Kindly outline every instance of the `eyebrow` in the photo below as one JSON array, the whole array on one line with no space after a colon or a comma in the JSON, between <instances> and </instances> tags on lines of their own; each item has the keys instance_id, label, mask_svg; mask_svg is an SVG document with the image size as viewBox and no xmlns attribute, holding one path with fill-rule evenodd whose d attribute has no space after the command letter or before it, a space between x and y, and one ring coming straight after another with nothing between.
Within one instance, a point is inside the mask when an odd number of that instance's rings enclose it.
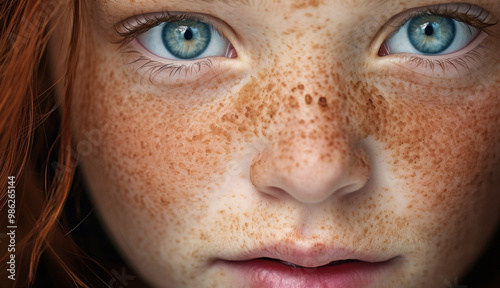
<instances>
[{"instance_id":1,"label":"eyebrow","mask_svg":"<svg viewBox=\"0 0 500 288\"><path fill-rule=\"evenodd\" d=\"M254 3L250 3L256 1L254 0L203 0L201 1L208 2L221 2L227 4L242 4L251 5ZM260 0L260 2L264 2L266 1Z\"/></svg>"},{"instance_id":2,"label":"eyebrow","mask_svg":"<svg viewBox=\"0 0 500 288\"><path fill-rule=\"evenodd\" d=\"M235 4L251 6L260 6L270 0L261 0L200 0L201 2L216 3L220 3L228 5L235 5ZM394 2L394 0L358 0L360 5L374 5L378 6L381 5L385 5L391 2ZM309 5L305 6L316 6L323 3L328 1L322 0L309 0ZM106 4L110 0L94 0L102 4ZM341 2L343 0L337 0ZM324 2L322 3L317 3L319 2Z\"/></svg>"},{"instance_id":3,"label":"eyebrow","mask_svg":"<svg viewBox=\"0 0 500 288\"><path fill-rule=\"evenodd\" d=\"M259 6L267 2L266 0L200 0L204 2L215 3L217 2L225 4L241 4L251 6ZM358 0L360 5L374 5L378 6L385 5L389 3L394 3L394 0ZM308 6L316 6L320 4L323 4L328 1L322 0L310 0L308 1L310 5L305 5ZM324 2L322 3L317 3L319 2ZM342 3L342 0L339 1Z\"/></svg>"}]
</instances>

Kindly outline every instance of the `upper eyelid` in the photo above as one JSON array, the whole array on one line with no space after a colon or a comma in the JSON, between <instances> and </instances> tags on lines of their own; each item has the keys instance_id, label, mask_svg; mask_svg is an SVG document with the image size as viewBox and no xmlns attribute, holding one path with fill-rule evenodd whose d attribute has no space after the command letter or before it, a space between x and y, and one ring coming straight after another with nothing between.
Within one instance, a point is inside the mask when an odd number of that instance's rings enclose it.
<instances>
[{"instance_id":1,"label":"upper eyelid","mask_svg":"<svg viewBox=\"0 0 500 288\"><path fill-rule=\"evenodd\" d=\"M493 13L483 8L473 4L457 3L450 3L448 4L441 4L418 7L403 11L390 18L379 30L371 42L372 51L371 53L377 54L380 47L384 41L394 33L395 33L408 21L414 17L428 13L440 15L441 14L446 14L443 12L455 12L453 19L472 25L471 23L467 23L466 18L467 16L471 21L474 17L471 11L475 11L477 20L482 20L483 27L476 27L482 30L489 34L495 34L487 29L498 24L499 20ZM456 18L459 14L464 16L460 19Z\"/></svg>"},{"instance_id":2,"label":"upper eyelid","mask_svg":"<svg viewBox=\"0 0 500 288\"><path fill-rule=\"evenodd\" d=\"M208 24L212 28L230 41L233 46L241 42L238 35L231 26L224 21L216 17L207 14L190 12L174 11L175 12L167 11L161 11L163 12L144 13L146 14L135 15L117 23L114 27L115 29L115 34L119 37L114 42L124 46L132 41L139 35L148 31L148 30L168 21L174 21L184 19L189 19L201 21Z\"/></svg>"},{"instance_id":3,"label":"upper eyelid","mask_svg":"<svg viewBox=\"0 0 500 288\"><path fill-rule=\"evenodd\" d=\"M399 23L398 27L403 26L406 22L415 17L427 14L433 15L444 16L460 21L473 26L479 29L484 29L492 26L498 23L498 19L492 13L485 9L472 4L458 3L452 3L450 4L441 4L421 7L412 9L405 12L409 14Z\"/></svg>"},{"instance_id":4,"label":"upper eyelid","mask_svg":"<svg viewBox=\"0 0 500 288\"><path fill-rule=\"evenodd\" d=\"M201 21L206 22L217 28L217 23L212 23L212 17L203 13L181 12L162 11L160 12L153 12L135 15L121 21L114 25L117 32L120 33L127 32L122 29L132 29L137 28L144 25L156 23L158 25L166 21L163 19L168 19L171 21L175 21L183 19L189 19L194 18Z\"/></svg>"}]
</instances>

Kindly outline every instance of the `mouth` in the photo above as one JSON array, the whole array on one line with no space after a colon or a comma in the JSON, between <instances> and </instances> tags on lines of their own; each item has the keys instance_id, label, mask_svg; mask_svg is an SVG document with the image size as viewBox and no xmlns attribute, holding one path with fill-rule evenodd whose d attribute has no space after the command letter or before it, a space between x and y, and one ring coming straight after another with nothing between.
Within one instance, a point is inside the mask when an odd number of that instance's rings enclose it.
<instances>
[{"instance_id":1,"label":"mouth","mask_svg":"<svg viewBox=\"0 0 500 288\"><path fill-rule=\"evenodd\" d=\"M339 260L333 261L327 264L315 267L312 267L302 266L289 262L277 259L269 258L263 257L265 258L261 258L262 260L275 261L282 264L293 268L310 269L316 269L324 267L341 265L357 261L360 261L358 260L353 259Z\"/></svg>"},{"instance_id":2,"label":"mouth","mask_svg":"<svg viewBox=\"0 0 500 288\"><path fill-rule=\"evenodd\" d=\"M394 267L397 257L388 258L351 253L344 250L338 251L307 253L307 250L289 250L290 253L272 253L263 257L250 257L234 260L223 260L224 270L235 276L235 283L240 283L241 287L264 288L300 287L317 288L357 288L377 286L385 279L384 274L388 273ZM361 257L341 257L346 255Z\"/></svg>"}]
</instances>

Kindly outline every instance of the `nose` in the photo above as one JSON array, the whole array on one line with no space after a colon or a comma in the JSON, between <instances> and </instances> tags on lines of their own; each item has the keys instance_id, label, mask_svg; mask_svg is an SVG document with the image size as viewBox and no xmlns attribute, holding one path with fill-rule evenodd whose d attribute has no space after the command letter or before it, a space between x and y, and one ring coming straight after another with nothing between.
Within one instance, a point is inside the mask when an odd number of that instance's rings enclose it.
<instances>
[{"instance_id":1,"label":"nose","mask_svg":"<svg viewBox=\"0 0 500 288\"><path fill-rule=\"evenodd\" d=\"M250 179L258 191L279 199L292 198L298 201L309 204L320 203L334 197L340 197L357 192L366 185L370 177L370 161L367 153L363 146L355 141L349 140L347 123L341 119L346 118L338 114L339 109L323 109L317 112L315 107L305 105L300 110L287 118L286 125L282 125L274 130L263 149L253 157L250 169ZM322 118L316 116L322 114Z\"/></svg>"}]
</instances>

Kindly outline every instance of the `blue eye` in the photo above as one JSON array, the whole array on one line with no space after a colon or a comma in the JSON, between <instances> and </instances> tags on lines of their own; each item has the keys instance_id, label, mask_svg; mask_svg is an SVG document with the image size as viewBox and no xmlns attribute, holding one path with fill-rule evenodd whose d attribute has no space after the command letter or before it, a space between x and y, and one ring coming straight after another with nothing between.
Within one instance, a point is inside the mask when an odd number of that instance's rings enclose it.
<instances>
[{"instance_id":1,"label":"blue eye","mask_svg":"<svg viewBox=\"0 0 500 288\"><path fill-rule=\"evenodd\" d=\"M456 37L456 28L454 20L448 18L433 16L421 16L411 20L408 25L408 29L407 31L408 37L412 45L419 51L426 54L439 54L446 50L452 43Z\"/></svg>"},{"instance_id":2,"label":"blue eye","mask_svg":"<svg viewBox=\"0 0 500 288\"><path fill-rule=\"evenodd\" d=\"M211 29L207 24L196 21L187 20L189 21L179 21L165 24L162 30L162 37L163 43L167 50L175 56L182 59L189 59L198 57L205 51L211 39Z\"/></svg>"},{"instance_id":3,"label":"blue eye","mask_svg":"<svg viewBox=\"0 0 500 288\"><path fill-rule=\"evenodd\" d=\"M453 53L459 51L470 43L479 34L480 30L463 22L442 16L430 15L423 15L413 18L408 21L397 31L388 38L382 48L387 51L380 53L383 56L396 53L410 53L428 55L443 55Z\"/></svg>"},{"instance_id":4,"label":"blue eye","mask_svg":"<svg viewBox=\"0 0 500 288\"><path fill-rule=\"evenodd\" d=\"M175 60L191 60L209 57L223 56L228 57L229 50L232 46L228 40L208 24L197 20L180 20L172 22L165 22L151 29L137 37L138 42L149 51L159 57Z\"/></svg>"}]
</instances>

